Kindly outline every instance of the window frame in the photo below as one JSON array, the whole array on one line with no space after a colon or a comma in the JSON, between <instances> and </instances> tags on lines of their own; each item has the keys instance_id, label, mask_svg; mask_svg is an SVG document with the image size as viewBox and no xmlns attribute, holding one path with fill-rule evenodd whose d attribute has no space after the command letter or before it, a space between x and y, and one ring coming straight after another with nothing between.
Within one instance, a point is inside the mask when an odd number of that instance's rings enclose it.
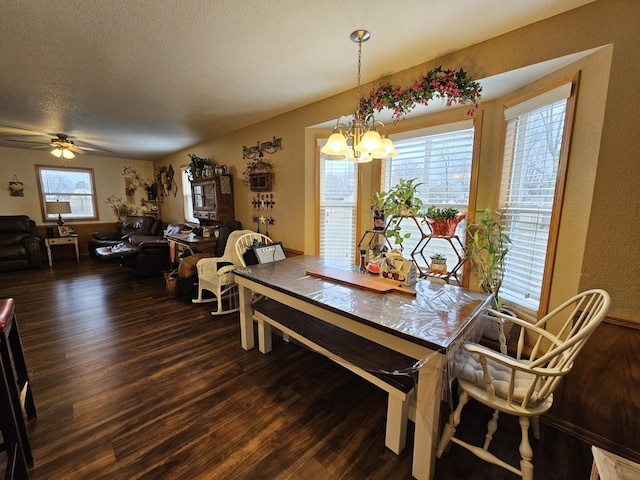
<instances>
[{"instance_id":1,"label":"window frame","mask_svg":"<svg viewBox=\"0 0 640 480\"><path fill-rule=\"evenodd\" d=\"M80 217L72 214L63 214L63 220L92 221L96 221L100 219L97 198L97 193L95 179L94 169L89 167L75 167L36 164L35 166L41 213L44 223L50 222L54 222L58 219L56 215L51 216L55 218L49 218L46 209L46 196L61 195L72 195L68 192L58 192L52 193L46 192L42 184L42 171L55 171L66 172L73 171L85 173L89 175L91 182L91 199L94 215L87 217L84 216Z\"/></svg>"},{"instance_id":2,"label":"window frame","mask_svg":"<svg viewBox=\"0 0 640 480\"><path fill-rule=\"evenodd\" d=\"M577 100L580 72L578 72L571 78L565 78L527 95L504 104L505 109L510 108L535 98L568 83L571 83L571 92L566 101L565 118L557 168L555 188L551 212L548 237L545 255L545 264L543 269L539 303L537 312L531 310L526 307L513 302L505 302L514 305L528 313L536 315L538 320L548 313L558 242L559 231L564 199L572 138ZM496 201L499 210L504 210L506 206L504 202L507 186L503 178L511 179L512 158L506 158L505 151L507 144L508 121L503 116L500 151L501 151L497 182Z\"/></svg>"}]
</instances>

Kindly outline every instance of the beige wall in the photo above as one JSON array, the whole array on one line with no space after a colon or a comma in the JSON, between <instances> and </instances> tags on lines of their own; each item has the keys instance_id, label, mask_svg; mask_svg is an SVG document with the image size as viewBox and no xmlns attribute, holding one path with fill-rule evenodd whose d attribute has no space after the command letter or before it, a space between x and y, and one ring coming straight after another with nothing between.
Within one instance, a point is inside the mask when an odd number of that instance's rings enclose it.
<instances>
[{"instance_id":1,"label":"beige wall","mask_svg":"<svg viewBox=\"0 0 640 480\"><path fill-rule=\"evenodd\" d=\"M640 16L640 3L636 0L599 0L583 7L425 63L416 51L416 66L390 77L393 84L406 85L428 70L439 65L449 68L463 67L476 79L486 78L541 62L603 46L582 60L542 79L532 81L501 99L483 102L483 133L477 205L481 209L493 200L499 159L502 104L581 70L581 81L552 289L552 305L572 294L587 288L600 287L609 291L613 299L612 315L640 322L640 299L638 283L640 266L635 239L640 237L638 214L640 176L638 166L640 144L637 125L640 109L640 95L636 86L640 79L640 41L636 21ZM355 89L182 151L154 163L155 167L171 164L177 172L189 162L187 154L192 153L230 166L234 179L234 195L236 216L246 228L254 228L250 203L254 195L240 180L246 163L242 158L242 147L282 136L283 150L267 157L275 166L274 211L275 224L269 230L270 235L292 249L314 254L316 241L315 138L317 130L310 127L352 112L355 95ZM57 162L48 153L14 149L0 149L0 161L8 183L14 173L25 183L27 197L10 197L0 205L0 214L28 213L41 223L39 205L30 192L36 192L33 164ZM78 165L94 167L96 172L101 221L115 220L104 201L112 192L123 196L122 166L131 165L150 176L151 163L84 156L78 159ZM162 218L166 222L183 220L181 184L178 180L178 196L162 200ZM368 197L374 188L375 164L362 166L362 224L369 213ZM400 122L399 129L461 114L464 108ZM611 222L607 216L612 211L629 222Z\"/></svg>"},{"instance_id":2,"label":"beige wall","mask_svg":"<svg viewBox=\"0 0 640 480\"><path fill-rule=\"evenodd\" d=\"M6 195L0 203L0 215L10 215L23 214L27 215L39 225L44 225L38 193L35 165L41 165L62 166L62 162L50 154L48 149L38 150L7 148L0 148L0 162L4 176L4 185L6 189ZM149 161L109 158L86 155L77 155L74 159L67 162L68 166L75 166L93 169L96 186L99 219L91 222L84 221L81 223L115 222L117 218L106 201L108 197L114 194L124 199L125 195L123 169L126 165L138 171L143 179L153 178L153 162ZM8 185L14 174L24 185L25 197L14 197L9 195ZM136 193L136 206L140 206L139 201L144 192L139 189ZM68 221L68 225L73 226L74 221Z\"/></svg>"},{"instance_id":3,"label":"beige wall","mask_svg":"<svg viewBox=\"0 0 640 480\"><path fill-rule=\"evenodd\" d=\"M640 321L640 298L637 279L640 273L640 264L633 239L640 235L640 226L637 217L639 175L637 165L638 154L637 125L640 97L635 86L640 78L639 42L636 21L640 16L640 2L633 0L600 0L580 8L395 74L389 79L395 84L408 84L427 70L439 65L452 68L464 67L475 78L485 78L578 52L604 47L579 62L523 87L501 99L482 103L484 117L480 180L477 203L481 207L493 200L500 146L502 103L581 70L581 80L575 126L552 290L551 305L585 288L602 287L612 294L614 304L612 315ZM239 178L245 164L242 158L242 146L282 136L283 150L267 157L275 164L276 180L274 190L276 224L269 231L271 235L291 248L314 254L316 241L315 172L315 130L306 128L351 112L356 91L350 91L241 130L173 155L156 164L184 165L188 162L187 153L194 153L231 166L234 177L236 216L248 228L252 228L250 202L252 195ZM632 222L611 224L606 217L609 211L620 212ZM370 186L374 165L362 166L362 178L365 185ZM164 210L174 221L182 217L181 206ZM429 121L423 118L404 121L400 128ZM460 109L436 116L458 115ZM362 215L368 214L369 205L364 202ZM370 194L371 187L363 193L363 200Z\"/></svg>"}]
</instances>

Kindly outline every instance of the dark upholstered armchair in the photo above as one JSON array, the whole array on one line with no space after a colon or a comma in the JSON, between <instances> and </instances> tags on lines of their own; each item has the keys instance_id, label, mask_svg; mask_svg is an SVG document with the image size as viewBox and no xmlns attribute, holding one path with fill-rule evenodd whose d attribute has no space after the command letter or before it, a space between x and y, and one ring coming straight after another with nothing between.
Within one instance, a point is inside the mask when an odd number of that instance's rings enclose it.
<instances>
[{"instance_id":1,"label":"dark upholstered armchair","mask_svg":"<svg viewBox=\"0 0 640 480\"><path fill-rule=\"evenodd\" d=\"M134 234L137 235L162 236L162 221L151 216L128 216L123 221L121 227L117 230L105 232L94 232L93 237L89 242L89 252L92 258L99 258L95 252L96 248L116 245L121 242L128 241L130 236Z\"/></svg>"},{"instance_id":2,"label":"dark upholstered armchair","mask_svg":"<svg viewBox=\"0 0 640 480\"><path fill-rule=\"evenodd\" d=\"M0 216L0 272L13 271L41 267L41 244L40 239L36 234L35 222L25 215L17 215L13 216Z\"/></svg>"}]
</instances>

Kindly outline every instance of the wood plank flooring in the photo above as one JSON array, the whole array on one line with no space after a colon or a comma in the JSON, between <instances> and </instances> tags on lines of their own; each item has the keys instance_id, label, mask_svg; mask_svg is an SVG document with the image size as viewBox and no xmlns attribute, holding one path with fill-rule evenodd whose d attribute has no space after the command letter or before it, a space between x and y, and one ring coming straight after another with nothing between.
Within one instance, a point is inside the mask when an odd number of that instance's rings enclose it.
<instances>
[{"instance_id":1,"label":"wood plank flooring","mask_svg":"<svg viewBox=\"0 0 640 480\"><path fill-rule=\"evenodd\" d=\"M0 297L13 297L39 417L28 425L35 463L30 475L34 480L89 479L381 479L402 480L411 478L412 439L399 457L384 447L385 393L328 360L298 346L275 340L273 352L265 356L255 350L247 352L241 349L237 314L211 317L209 304L187 305L166 296L163 278L136 278L123 268L83 258L78 266L75 261L56 260L52 269L0 274ZM543 424L541 441L533 441L536 479L586 480L589 476L591 457L589 447ZM480 461L455 445L436 465L436 479L515 479L515 475ZM497 451L508 451L515 462L519 437L518 423L504 415L494 444ZM482 438L489 412L473 405L464 412L472 426L461 429L461 434Z\"/></svg>"}]
</instances>

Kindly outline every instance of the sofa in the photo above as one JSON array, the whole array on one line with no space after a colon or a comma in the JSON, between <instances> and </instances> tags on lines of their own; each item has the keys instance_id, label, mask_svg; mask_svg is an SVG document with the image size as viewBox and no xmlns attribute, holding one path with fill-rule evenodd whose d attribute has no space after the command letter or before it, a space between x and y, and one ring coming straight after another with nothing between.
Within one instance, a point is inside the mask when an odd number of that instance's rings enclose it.
<instances>
[{"instance_id":1,"label":"sofa","mask_svg":"<svg viewBox=\"0 0 640 480\"><path fill-rule=\"evenodd\" d=\"M168 224L164 231L158 231L155 224L148 229L142 220L151 217L127 217L117 235L112 232L94 233L93 238L90 242L90 250L92 257L102 261L116 263L129 268L136 276L153 276L160 275L171 268L170 245L164 234L178 233L186 229L192 229L188 224L177 222ZM240 227L240 222L232 222L228 224L221 224L218 228L218 240L216 251L223 250L230 232Z\"/></svg>"},{"instance_id":2,"label":"sofa","mask_svg":"<svg viewBox=\"0 0 640 480\"><path fill-rule=\"evenodd\" d=\"M25 215L17 215L13 216L0 216L0 272L5 272L37 268L41 268L41 241L36 232L35 222Z\"/></svg>"}]
</instances>

